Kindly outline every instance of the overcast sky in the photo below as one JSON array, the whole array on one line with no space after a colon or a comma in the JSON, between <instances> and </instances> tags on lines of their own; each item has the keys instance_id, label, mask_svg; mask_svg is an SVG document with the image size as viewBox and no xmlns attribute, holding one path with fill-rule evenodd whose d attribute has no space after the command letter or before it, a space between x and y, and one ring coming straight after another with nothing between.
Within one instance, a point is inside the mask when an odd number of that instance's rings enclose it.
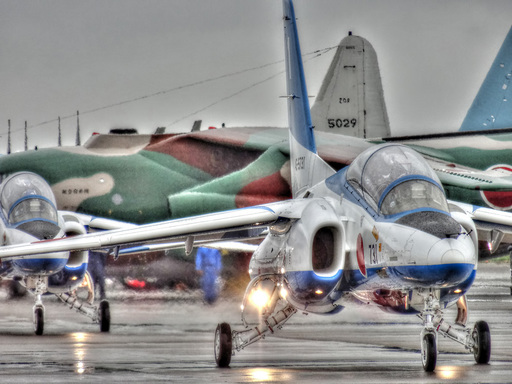
<instances>
[{"instance_id":1,"label":"overcast sky","mask_svg":"<svg viewBox=\"0 0 512 384\"><path fill-rule=\"evenodd\" d=\"M203 119L203 126L286 126L286 100L278 97L284 94L283 58L282 7L280 0L58 0L31 1L25 0L0 0L0 153L5 153L7 138L7 120L11 119L13 134L13 150L23 150L23 126L26 119L29 126L29 147L57 145L57 117L62 116L63 144L74 145L77 109L81 112L80 121L83 143L94 131L105 133L112 127L133 127L144 133L151 133L159 126L165 126L168 132L188 131L196 119ZM377 52L392 132L397 135L457 130L512 23L512 1L487 1L453 0L445 1L383 0L295 0L302 50L306 53L337 45L349 30L369 40ZM316 95L334 53L333 49L326 54L306 62L305 67L309 94Z\"/></svg>"}]
</instances>

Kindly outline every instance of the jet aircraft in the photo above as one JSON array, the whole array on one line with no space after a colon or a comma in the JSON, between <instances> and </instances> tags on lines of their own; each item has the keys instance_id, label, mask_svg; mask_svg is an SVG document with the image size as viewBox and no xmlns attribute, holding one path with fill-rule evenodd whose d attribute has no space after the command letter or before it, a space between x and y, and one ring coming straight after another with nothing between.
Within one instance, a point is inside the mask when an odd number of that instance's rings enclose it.
<instances>
[{"instance_id":1,"label":"jet aircraft","mask_svg":"<svg viewBox=\"0 0 512 384\"><path fill-rule=\"evenodd\" d=\"M46 294L54 294L66 305L91 318L94 322L99 323L102 332L108 332L110 327L110 311L108 301L102 300L99 305L94 305L94 292L91 279L87 271L89 253L83 249L75 252L58 251L42 255L18 256L3 258L0 264L0 279L17 281L36 297L33 309L33 318L34 330L37 335L43 334L44 328L45 308L41 298ZM48 183L41 176L28 172L18 172L4 179L0 185L0 228L3 246L36 241L43 242L86 233L86 229L74 213L57 211L56 200ZM84 283L88 288L88 299L82 300L76 293Z\"/></svg>"},{"instance_id":2,"label":"jet aircraft","mask_svg":"<svg viewBox=\"0 0 512 384\"><path fill-rule=\"evenodd\" d=\"M466 327L467 309L464 295L474 282L477 266L477 236L473 221L463 213L450 211L440 180L422 156L408 147L397 144L384 144L373 146L356 157L350 166L337 172L318 156L311 118L292 0L283 0L286 73L290 143L292 199L240 209L220 212L128 228L48 241L40 241L0 248L0 259L116 246L115 254L119 255L119 246L142 242L160 242L171 240L188 248L216 240L260 236L266 227L268 233L252 257L249 271L252 279L247 288L242 307L242 319L252 293L270 288L259 324L235 331L226 323L218 324L214 340L216 362L221 367L229 366L234 351L238 352L279 328L298 311L322 314L334 314L344 309L349 302L371 303L384 309L406 314L417 313L421 321L421 360L425 371L434 371L437 359L437 336L441 334L461 344L473 354L478 364L489 363L491 348L490 331L486 321L478 321L473 328ZM443 309L455 303L460 311L454 325L444 318Z\"/></svg>"}]
</instances>

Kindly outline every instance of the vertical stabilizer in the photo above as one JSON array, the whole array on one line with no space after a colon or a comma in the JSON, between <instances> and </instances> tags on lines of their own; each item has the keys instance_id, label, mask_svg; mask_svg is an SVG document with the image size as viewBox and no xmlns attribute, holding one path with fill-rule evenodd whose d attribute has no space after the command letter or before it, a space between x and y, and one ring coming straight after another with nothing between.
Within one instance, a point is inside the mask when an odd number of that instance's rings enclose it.
<instances>
[{"instance_id":1,"label":"vertical stabilizer","mask_svg":"<svg viewBox=\"0 0 512 384\"><path fill-rule=\"evenodd\" d=\"M512 70L512 27L508 33L488 73L461 126L460 131L474 131L495 129L512 128L512 90L511 86Z\"/></svg>"},{"instance_id":2,"label":"vertical stabilizer","mask_svg":"<svg viewBox=\"0 0 512 384\"><path fill-rule=\"evenodd\" d=\"M343 39L340 43L311 110L313 122L316 130L342 134L362 138L375 138L391 136L376 52L370 43L364 38L352 35L350 31L348 36Z\"/></svg>"},{"instance_id":3,"label":"vertical stabilizer","mask_svg":"<svg viewBox=\"0 0 512 384\"><path fill-rule=\"evenodd\" d=\"M331 167L322 160L317 154L306 86L294 12L292 0L283 0L283 12L285 44L285 54L288 109L288 117L290 133L290 153L292 188L293 197L299 197L305 193L308 188L318 183L334 173Z\"/></svg>"}]
</instances>

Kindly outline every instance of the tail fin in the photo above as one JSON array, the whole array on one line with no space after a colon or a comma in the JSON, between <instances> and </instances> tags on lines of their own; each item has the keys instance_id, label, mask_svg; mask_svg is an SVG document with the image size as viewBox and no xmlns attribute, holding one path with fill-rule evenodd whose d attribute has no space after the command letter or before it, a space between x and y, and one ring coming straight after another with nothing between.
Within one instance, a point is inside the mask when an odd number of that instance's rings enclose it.
<instances>
[{"instance_id":1,"label":"tail fin","mask_svg":"<svg viewBox=\"0 0 512 384\"><path fill-rule=\"evenodd\" d=\"M292 187L293 198L302 196L308 188L318 183L334 173L333 169L317 155L312 123L300 49L296 25L294 8L291 0L283 0L286 74L288 106L288 117L290 133L290 152Z\"/></svg>"},{"instance_id":2,"label":"tail fin","mask_svg":"<svg viewBox=\"0 0 512 384\"><path fill-rule=\"evenodd\" d=\"M376 52L367 40L349 32L348 36L343 39L340 43L311 110L313 122L316 130L335 133L362 138L376 138L387 137L391 135Z\"/></svg>"},{"instance_id":3,"label":"tail fin","mask_svg":"<svg viewBox=\"0 0 512 384\"><path fill-rule=\"evenodd\" d=\"M508 33L488 73L461 126L460 131L473 131L508 128L512 128L512 109L509 104L512 103L512 86L511 82L512 78L512 27Z\"/></svg>"}]
</instances>

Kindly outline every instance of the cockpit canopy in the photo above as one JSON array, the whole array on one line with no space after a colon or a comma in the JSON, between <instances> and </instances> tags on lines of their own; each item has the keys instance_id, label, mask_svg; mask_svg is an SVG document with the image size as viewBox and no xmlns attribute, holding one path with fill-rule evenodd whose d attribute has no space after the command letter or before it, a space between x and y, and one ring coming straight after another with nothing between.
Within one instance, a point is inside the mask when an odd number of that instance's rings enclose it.
<instances>
[{"instance_id":1,"label":"cockpit canopy","mask_svg":"<svg viewBox=\"0 0 512 384\"><path fill-rule=\"evenodd\" d=\"M20 172L7 177L0 186L0 199L3 215L9 224L34 236L40 239L47 239L55 237L60 229L58 225L58 217L55 198L51 189L47 182L41 177L35 174L28 172Z\"/></svg>"},{"instance_id":2,"label":"cockpit canopy","mask_svg":"<svg viewBox=\"0 0 512 384\"><path fill-rule=\"evenodd\" d=\"M448 212L447 202L440 181L434 171L420 155L410 148L396 144L371 147L357 157L347 170L347 180L353 188L357 190L370 206L384 215L392 215L420 208L430 208Z\"/></svg>"}]
</instances>

